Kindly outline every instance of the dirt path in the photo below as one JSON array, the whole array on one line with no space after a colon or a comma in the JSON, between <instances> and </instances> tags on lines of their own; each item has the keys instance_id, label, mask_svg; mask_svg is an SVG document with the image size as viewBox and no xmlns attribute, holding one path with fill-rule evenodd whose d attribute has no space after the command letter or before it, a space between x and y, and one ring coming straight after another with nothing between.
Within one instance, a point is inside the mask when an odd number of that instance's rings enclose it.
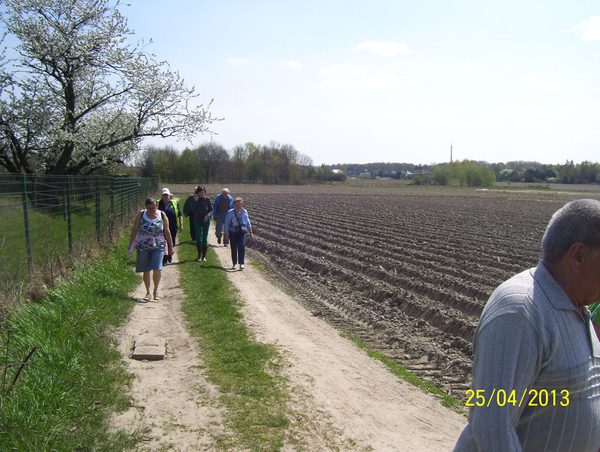
<instances>
[{"instance_id":1,"label":"dirt path","mask_svg":"<svg viewBox=\"0 0 600 452\"><path fill-rule=\"evenodd\" d=\"M246 322L258 340L279 345L286 366L282 366L293 390L294 412L308 420L303 442L310 446L305 450L450 451L467 419L443 407L439 400L418 390L389 373L383 364L370 358L323 319L315 317L290 296L269 282L264 273L247 262L245 271L228 271L228 275L238 289L245 303L243 312ZM207 382L199 368L201 364L197 346L187 334L179 307L183 296L178 280L177 265L165 267L161 284L163 297L159 302L138 303L120 339L120 348L132 372L137 376L132 390L135 407L115 419L115 425L134 427L146 426L150 428L147 441L141 450L163 450L167 447L181 451L212 450L211 436L220 433L222 416L217 403L218 391ZM134 336L155 331L167 340L167 355L165 361L135 361L130 359ZM224 268L231 268L230 249L217 244L211 227L210 239ZM144 294L143 284L133 296L141 298Z\"/></svg>"},{"instance_id":2,"label":"dirt path","mask_svg":"<svg viewBox=\"0 0 600 452\"><path fill-rule=\"evenodd\" d=\"M185 327L184 317L180 307L184 297L179 281L179 274L176 263L164 267L160 287L160 300L144 302L145 288L143 282L131 296L138 301L127 324L120 333L119 350L125 358L129 371L136 376L132 386L132 408L113 419L114 427L132 430L142 428L148 428L143 445L137 450L144 451L172 450L190 452L213 450L211 446L214 435L222 432L222 413L217 406L218 390L207 381L201 369L203 365L196 340L191 338ZM131 358L135 340L144 333L165 339L167 352L164 360L157 361L135 360ZM172 262L177 263L177 251Z\"/></svg>"}]
</instances>

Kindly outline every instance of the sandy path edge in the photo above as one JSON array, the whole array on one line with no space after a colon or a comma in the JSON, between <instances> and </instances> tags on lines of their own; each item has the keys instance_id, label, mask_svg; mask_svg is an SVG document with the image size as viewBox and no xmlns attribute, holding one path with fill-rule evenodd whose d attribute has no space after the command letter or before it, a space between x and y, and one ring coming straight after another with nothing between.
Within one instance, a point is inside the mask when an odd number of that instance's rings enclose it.
<instances>
[{"instance_id":1,"label":"sandy path edge","mask_svg":"<svg viewBox=\"0 0 600 452\"><path fill-rule=\"evenodd\" d=\"M159 288L160 297L158 301L142 302L145 291L143 281L132 295L137 302L125 326L118 331L119 348L128 370L136 376L131 388L132 408L113 417L112 427L130 430L144 428L148 430L143 443L136 449L141 451L172 450L190 452L214 450L212 438L223 433L223 414L218 403L219 390L208 382L202 370L203 366L197 341L189 335L181 308L181 304L185 297L179 282L179 272L177 268L177 248L172 263L164 267ZM131 358L135 340L143 333L166 339L166 359L159 361L138 361Z\"/></svg>"},{"instance_id":2,"label":"sandy path edge","mask_svg":"<svg viewBox=\"0 0 600 452\"><path fill-rule=\"evenodd\" d=\"M211 241L217 254L244 302L243 312L246 323L261 341L278 345L289 365L284 367L293 387L303 388L300 392L312 396L309 404L304 404L302 409L316 415L324 414L339 435L338 445L345 449L350 445L355 445L350 450L401 451L442 451L451 450L466 422L466 418L442 406L438 399L400 380L389 372L382 363L371 358L351 341L340 336L340 332L322 319L314 316L284 291L270 283L261 271L246 262L245 270L232 270L230 249L217 244L211 229Z\"/></svg>"}]
</instances>

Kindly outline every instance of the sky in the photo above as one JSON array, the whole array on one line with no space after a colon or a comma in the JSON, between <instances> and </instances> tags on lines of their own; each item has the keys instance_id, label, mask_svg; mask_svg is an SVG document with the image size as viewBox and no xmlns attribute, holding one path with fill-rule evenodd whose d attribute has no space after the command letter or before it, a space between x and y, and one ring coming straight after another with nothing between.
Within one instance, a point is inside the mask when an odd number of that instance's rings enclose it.
<instances>
[{"instance_id":1,"label":"sky","mask_svg":"<svg viewBox=\"0 0 600 452\"><path fill-rule=\"evenodd\" d=\"M192 143L157 139L145 140L145 144L172 146L180 151L213 140L229 150L246 142L292 144L298 151L311 157L315 165L348 163L403 162L427 164L449 162L451 144L454 160L468 159L493 163L518 160L551 163L600 161L600 1L577 0L425 0L417 1L347 0L242 0L125 0L119 8L138 40L153 41L146 49L165 62L199 92L199 102L210 107L213 116L224 119L211 125L215 135L198 135Z\"/></svg>"}]
</instances>

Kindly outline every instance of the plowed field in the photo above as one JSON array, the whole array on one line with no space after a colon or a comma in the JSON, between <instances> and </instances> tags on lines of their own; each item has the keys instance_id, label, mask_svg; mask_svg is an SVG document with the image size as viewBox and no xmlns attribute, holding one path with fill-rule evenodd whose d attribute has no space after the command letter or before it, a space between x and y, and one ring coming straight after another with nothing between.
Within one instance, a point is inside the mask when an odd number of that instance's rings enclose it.
<instances>
[{"instance_id":1,"label":"plowed field","mask_svg":"<svg viewBox=\"0 0 600 452\"><path fill-rule=\"evenodd\" d=\"M543 192L441 190L417 187L370 188L342 187L275 187L237 186L230 188L233 196L242 195L255 231L255 241L248 246L253 257L261 261L316 315L322 315L348 332L359 335L366 343L423 377L431 380L456 396L463 397L470 383L473 334L485 302L497 286L515 274L536 265L541 257L541 241L546 225L554 212L571 199L589 197L598 198L598 194ZM219 187L210 187L208 191L218 193Z\"/></svg>"}]
</instances>

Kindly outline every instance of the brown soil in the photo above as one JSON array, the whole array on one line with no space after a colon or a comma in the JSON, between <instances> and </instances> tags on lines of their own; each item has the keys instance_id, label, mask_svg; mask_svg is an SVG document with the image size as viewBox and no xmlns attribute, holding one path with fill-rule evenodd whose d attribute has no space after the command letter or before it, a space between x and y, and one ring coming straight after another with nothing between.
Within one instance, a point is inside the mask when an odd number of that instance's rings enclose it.
<instances>
[{"instance_id":1,"label":"brown soil","mask_svg":"<svg viewBox=\"0 0 600 452\"><path fill-rule=\"evenodd\" d=\"M253 256L260 261L311 310L346 331L357 334L371 347L378 350L424 378L429 379L457 397L463 397L470 384L473 334L485 302L498 285L520 271L535 266L541 257L541 238L551 215L571 199L587 197L599 198L598 193L577 193L457 189L397 186L356 187L335 185L307 186L278 186L243 185L229 187L233 195L242 195L257 238L249 247ZM219 193L220 187L207 186L209 194Z\"/></svg>"}]
</instances>

